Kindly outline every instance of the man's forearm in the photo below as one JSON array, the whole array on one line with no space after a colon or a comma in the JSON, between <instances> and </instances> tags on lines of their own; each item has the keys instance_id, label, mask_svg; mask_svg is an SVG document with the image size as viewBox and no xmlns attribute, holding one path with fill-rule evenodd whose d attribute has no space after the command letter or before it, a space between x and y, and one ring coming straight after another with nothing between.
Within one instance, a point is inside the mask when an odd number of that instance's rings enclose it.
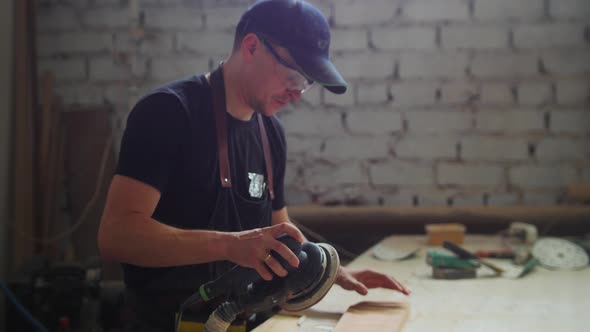
<instances>
[{"instance_id":1,"label":"man's forearm","mask_svg":"<svg viewBox=\"0 0 590 332\"><path fill-rule=\"evenodd\" d=\"M149 267L161 267L204 263L226 259L227 245L233 235L229 233L203 230L183 230L160 223L150 218L138 214L119 220L102 221L99 233L99 248L103 258L120 262Z\"/></svg>"}]
</instances>

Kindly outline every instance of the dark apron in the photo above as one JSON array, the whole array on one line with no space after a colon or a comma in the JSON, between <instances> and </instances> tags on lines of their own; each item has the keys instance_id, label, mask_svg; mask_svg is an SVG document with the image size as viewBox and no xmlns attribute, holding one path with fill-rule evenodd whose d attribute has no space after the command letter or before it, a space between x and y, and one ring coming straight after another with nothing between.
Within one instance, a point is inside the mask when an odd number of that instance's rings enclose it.
<instances>
[{"instance_id":1,"label":"dark apron","mask_svg":"<svg viewBox=\"0 0 590 332\"><path fill-rule=\"evenodd\" d=\"M227 116L222 64L216 70L211 73L210 80L213 96L218 152L220 190L215 205L214 211L207 226L211 230L230 232L237 232L246 230L253 227L243 227L252 221L258 221L256 227L266 227L272 224L272 199L274 199L274 191L272 165L270 147L262 115L256 112L264 152L267 188L261 200L256 201L243 198L232 185L231 171L228 148ZM149 294L141 294L127 290L126 297L129 317L126 331L150 332L154 331L173 331L175 311L178 307L188 296L197 291L200 285L196 285L195 289L189 291L161 292ZM203 282L215 279L236 264L228 261L219 261L207 264L209 273ZM193 315L205 318L216 308L220 301L210 301L211 303L201 304L189 309ZM163 283L171 283L170 278L164 278ZM203 279L203 276L194 276L198 279Z\"/></svg>"}]
</instances>

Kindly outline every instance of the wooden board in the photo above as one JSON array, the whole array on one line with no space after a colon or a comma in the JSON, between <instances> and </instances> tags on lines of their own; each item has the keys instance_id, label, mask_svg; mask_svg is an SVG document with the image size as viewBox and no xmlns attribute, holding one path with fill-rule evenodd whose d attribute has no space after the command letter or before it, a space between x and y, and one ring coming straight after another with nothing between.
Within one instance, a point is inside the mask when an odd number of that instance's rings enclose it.
<instances>
[{"instance_id":1,"label":"wooden board","mask_svg":"<svg viewBox=\"0 0 590 332\"><path fill-rule=\"evenodd\" d=\"M78 259L82 260L98 255L97 240L98 229L110 181L115 170L115 158L113 149L110 122L110 109L85 109L83 110L75 110L63 113L63 118L65 129L65 157L67 184L67 194L70 205L72 217L72 223L77 222L81 217L84 219L82 224L72 235L75 252ZM106 152L106 159L102 170L103 156ZM100 178L101 170L104 175ZM86 210L84 209L91 203Z\"/></svg>"},{"instance_id":2,"label":"wooden board","mask_svg":"<svg viewBox=\"0 0 590 332\"><path fill-rule=\"evenodd\" d=\"M370 331L378 331L401 332L409 315L409 305L405 303L369 302L361 302L349 308L343 315L336 326L333 332L347 332Z\"/></svg>"},{"instance_id":3,"label":"wooden board","mask_svg":"<svg viewBox=\"0 0 590 332\"><path fill-rule=\"evenodd\" d=\"M387 302L377 302L365 301L354 305L341 315L339 314L322 315L318 313L311 312L303 316L279 314L257 327L254 332L272 332L276 331L287 332L313 332L327 330L333 327L333 332L385 331L390 332L401 332L405 323L408 319L410 310L408 303L402 302L397 303ZM311 321L316 320L317 318L316 326L303 321ZM331 317L328 319L323 317Z\"/></svg>"}]
</instances>

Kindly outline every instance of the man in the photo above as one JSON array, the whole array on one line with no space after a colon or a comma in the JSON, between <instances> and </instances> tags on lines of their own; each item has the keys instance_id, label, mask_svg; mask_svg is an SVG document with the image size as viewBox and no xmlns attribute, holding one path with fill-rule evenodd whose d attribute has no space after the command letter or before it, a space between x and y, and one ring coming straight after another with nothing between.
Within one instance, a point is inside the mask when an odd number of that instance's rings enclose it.
<instances>
[{"instance_id":1,"label":"man","mask_svg":"<svg viewBox=\"0 0 590 332\"><path fill-rule=\"evenodd\" d=\"M344 93L348 86L329 59L329 25L319 10L303 1L271 0L256 3L244 13L236 29L233 51L227 60L211 73L169 83L144 96L130 113L122 142L117 171L112 181L102 219L98 237L101 254L104 258L118 261L123 264L127 295L135 316L132 329L170 330L177 305L204 283L224 272L231 263L254 269L267 281L275 274L282 277L288 273L269 252L274 250L294 267L299 264L297 257L276 238L285 233L301 242L305 240L300 231L290 222L285 205L283 187L286 159L285 133L274 114L289 102L298 100L314 81L336 94ZM408 293L406 289L391 277L370 270L352 271L341 268L335 283L365 295L368 288L383 287ZM211 308L200 308L204 312Z\"/></svg>"}]
</instances>

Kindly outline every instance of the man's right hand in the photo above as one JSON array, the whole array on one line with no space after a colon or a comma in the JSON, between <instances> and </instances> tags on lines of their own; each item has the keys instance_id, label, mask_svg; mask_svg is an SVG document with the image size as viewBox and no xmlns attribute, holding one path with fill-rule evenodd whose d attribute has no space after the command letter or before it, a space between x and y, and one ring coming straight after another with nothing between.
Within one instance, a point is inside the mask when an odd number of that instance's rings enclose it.
<instances>
[{"instance_id":1,"label":"man's right hand","mask_svg":"<svg viewBox=\"0 0 590 332\"><path fill-rule=\"evenodd\" d=\"M263 279L268 280L272 279L271 269L277 275L283 277L287 275L287 272L275 258L270 255L272 249L281 256L290 264L295 267L299 266L299 261L296 255L284 244L276 239L285 234L290 236L301 242L305 241L303 234L293 225L289 223L281 223L276 225L268 227L232 233L229 241L226 245L227 259L241 266L256 269Z\"/></svg>"}]
</instances>

